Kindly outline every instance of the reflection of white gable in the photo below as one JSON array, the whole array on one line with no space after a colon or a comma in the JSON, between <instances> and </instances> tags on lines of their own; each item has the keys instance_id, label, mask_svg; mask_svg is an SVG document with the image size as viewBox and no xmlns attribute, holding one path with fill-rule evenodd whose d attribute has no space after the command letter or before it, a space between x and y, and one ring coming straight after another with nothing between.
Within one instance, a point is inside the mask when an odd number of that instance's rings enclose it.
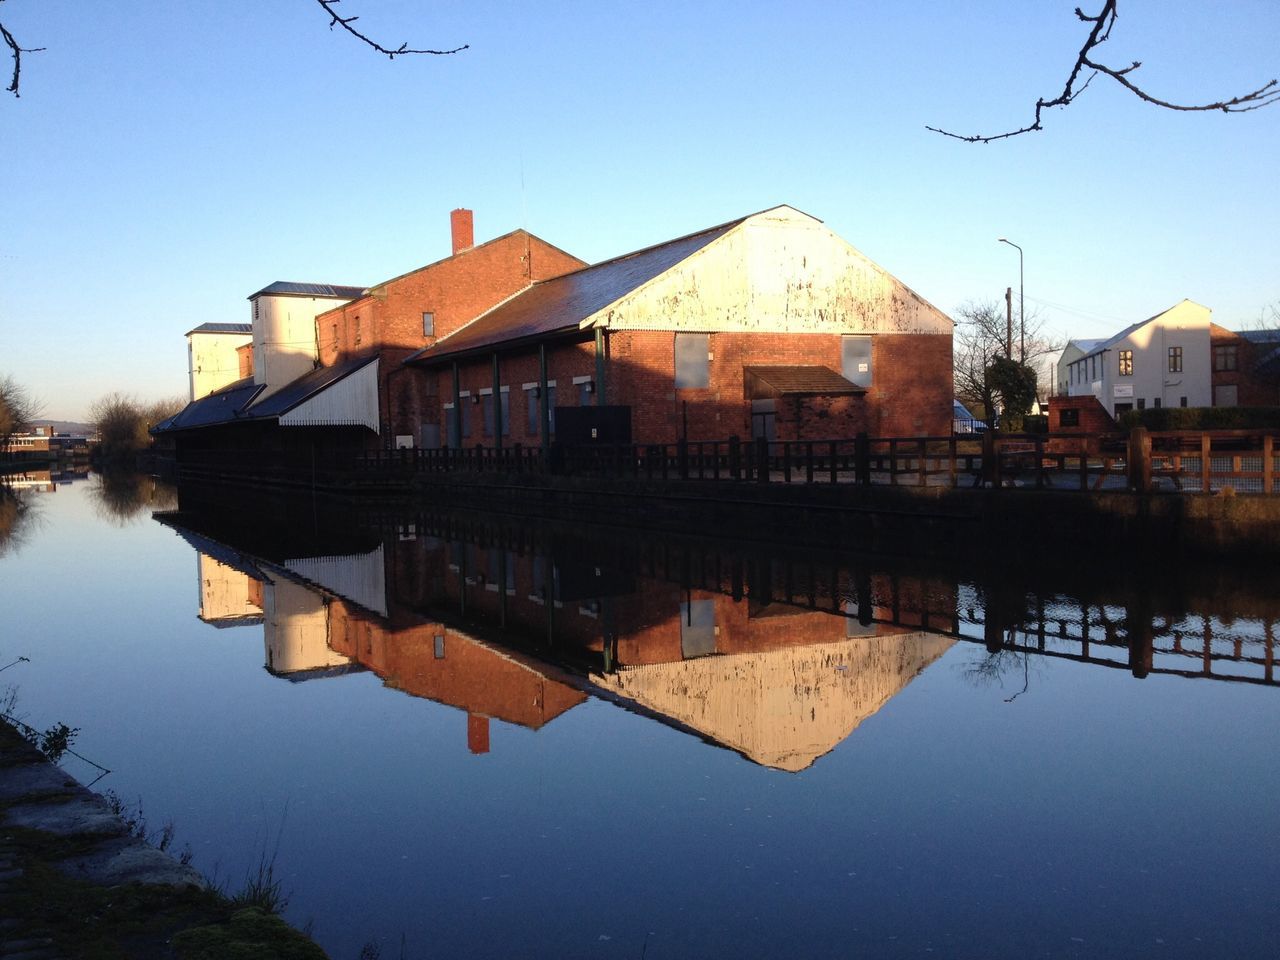
<instances>
[{"instance_id":1,"label":"reflection of white gable","mask_svg":"<svg viewBox=\"0 0 1280 960\"><path fill-rule=\"evenodd\" d=\"M375 360L323 389L279 416L280 426L365 426L377 433L380 425L378 401L378 374L379 362Z\"/></svg>"},{"instance_id":2,"label":"reflection of white gable","mask_svg":"<svg viewBox=\"0 0 1280 960\"><path fill-rule=\"evenodd\" d=\"M799 646L756 653L707 656L676 662L626 667L612 674L592 674L591 682L645 708L694 729L762 765L793 772L803 770L842 741L953 645L952 638L925 632L858 638L835 643Z\"/></svg>"},{"instance_id":3,"label":"reflection of white gable","mask_svg":"<svg viewBox=\"0 0 1280 960\"><path fill-rule=\"evenodd\" d=\"M283 561L286 570L326 590L367 610L385 617L387 612L385 574L383 546L379 545L376 549L366 554L306 558Z\"/></svg>"}]
</instances>

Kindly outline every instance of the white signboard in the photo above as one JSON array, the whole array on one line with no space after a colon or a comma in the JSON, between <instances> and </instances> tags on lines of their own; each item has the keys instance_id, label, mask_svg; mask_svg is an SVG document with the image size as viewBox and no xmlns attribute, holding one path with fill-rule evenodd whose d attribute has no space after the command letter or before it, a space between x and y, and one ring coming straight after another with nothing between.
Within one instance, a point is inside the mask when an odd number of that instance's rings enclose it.
<instances>
[{"instance_id":1,"label":"white signboard","mask_svg":"<svg viewBox=\"0 0 1280 960\"><path fill-rule=\"evenodd\" d=\"M1115 385L1113 394L1114 398L1133 398L1133 384L1127 384L1125 385Z\"/></svg>"}]
</instances>

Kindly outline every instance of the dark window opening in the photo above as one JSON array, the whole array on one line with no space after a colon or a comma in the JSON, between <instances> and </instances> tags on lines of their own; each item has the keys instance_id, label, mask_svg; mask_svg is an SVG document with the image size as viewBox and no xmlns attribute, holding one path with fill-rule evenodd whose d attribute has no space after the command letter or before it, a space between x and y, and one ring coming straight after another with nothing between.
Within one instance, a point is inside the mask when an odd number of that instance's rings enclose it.
<instances>
[{"instance_id":1,"label":"dark window opening","mask_svg":"<svg viewBox=\"0 0 1280 960\"><path fill-rule=\"evenodd\" d=\"M1079 409L1071 408L1073 409L1064 409L1060 411L1059 420L1059 425L1063 427L1078 427L1080 421L1079 417L1080 413Z\"/></svg>"},{"instance_id":2,"label":"dark window opening","mask_svg":"<svg viewBox=\"0 0 1280 960\"><path fill-rule=\"evenodd\" d=\"M1183 348L1179 346L1168 347L1168 371L1172 373L1182 372L1183 368Z\"/></svg>"}]
</instances>

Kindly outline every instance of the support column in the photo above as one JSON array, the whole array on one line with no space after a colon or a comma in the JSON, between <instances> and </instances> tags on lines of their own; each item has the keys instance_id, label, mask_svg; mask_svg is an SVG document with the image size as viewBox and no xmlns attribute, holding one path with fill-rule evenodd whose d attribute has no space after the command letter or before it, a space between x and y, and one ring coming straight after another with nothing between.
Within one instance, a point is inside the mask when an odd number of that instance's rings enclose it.
<instances>
[{"instance_id":1,"label":"support column","mask_svg":"<svg viewBox=\"0 0 1280 960\"><path fill-rule=\"evenodd\" d=\"M456 441L455 448L460 450L462 446L462 416L460 396L460 373L458 364L455 360L452 365L453 407L452 417L453 421L453 434Z\"/></svg>"},{"instance_id":2,"label":"support column","mask_svg":"<svg viewBox=\"0 0 1280 960\"><path fill-rule=\"evenodd\" d=\"M606 404L606 365L604 329L598 326L595 329L595 380L596 406L602 406Z\"/></svg>"}]
</instances>

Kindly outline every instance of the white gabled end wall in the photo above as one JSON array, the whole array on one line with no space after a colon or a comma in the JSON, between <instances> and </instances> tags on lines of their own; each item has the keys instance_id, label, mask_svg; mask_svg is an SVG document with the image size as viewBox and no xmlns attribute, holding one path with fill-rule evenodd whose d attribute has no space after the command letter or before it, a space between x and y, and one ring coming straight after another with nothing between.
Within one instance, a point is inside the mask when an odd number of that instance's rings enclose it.
<instances>
[{"instance_id":1,"label":"white gabled end wall","mask_svg":"<svg viewBox=\"0 0 1280 960\"><path fill-rule=\"evenodd\" d=\"M378 392L378 372L380 360L375 359L358 370L339 380L280 416L280 426L364 426L380 434Z\"/></svg>"}]
</instances>

